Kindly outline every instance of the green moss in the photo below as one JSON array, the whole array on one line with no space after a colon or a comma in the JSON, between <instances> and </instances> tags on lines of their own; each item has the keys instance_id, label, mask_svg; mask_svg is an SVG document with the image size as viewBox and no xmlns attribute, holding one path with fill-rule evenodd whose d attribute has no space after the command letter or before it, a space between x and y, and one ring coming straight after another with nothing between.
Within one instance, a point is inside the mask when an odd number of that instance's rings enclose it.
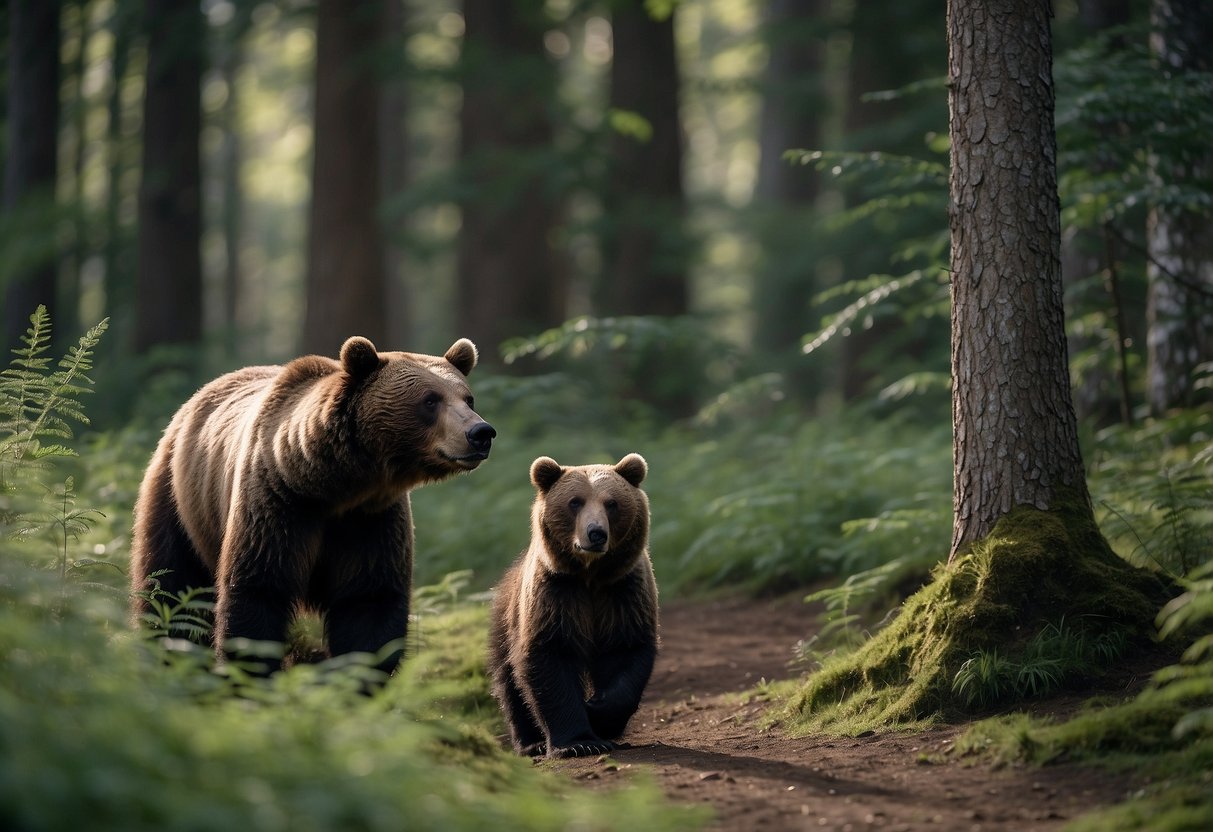
<instances>
[{"instance_id":1,"label":"green moss","mask_svg":"<svg viewBox=\"0 0 1213 832\"><path fill-rule=\"evenodd\" d=\"M1048 512L1021 506L1004 517L989 535L952 563L936 569L932 582L904 602L897 619L855 652L826 663L789 702L782 716L793 728L849 733L878 728L905 726L942 715L955 717L968 706L953 690L953 680L965 661L985 651L996 651L1012 659L1021 655L1043 627L1061 620L1098 622L1097 630L1121 629L1129 644L1146 643L1153 637L1153 618L1168 591L1156 576L1127 564L1110 550L1087 510L1064 508Z\"/></svg>"},{"instance_id":2,"label":"green moss","mask_svg":"<svg viewBox=\"0 0 1213 832\"><path fill-rule=\"evenodd\" d=\"M1186 713L1209 702L1208 670L1194 669L1205 682L1198 684L1168 668L1156 674L1149 687L1132 700L1113 702L1093 702L1073 718L1063 721L1033 718L1021 713L978 721L956 741L953 753L961 756L1042 765L1061 760L1078 761L1133 775L1140 788L1135 788L1130 799L1085 815L1066 828L1070 830L1181 830L1213 828L1213 734L1176 731L1176 726Z\"/></svg>"}]
</instances>

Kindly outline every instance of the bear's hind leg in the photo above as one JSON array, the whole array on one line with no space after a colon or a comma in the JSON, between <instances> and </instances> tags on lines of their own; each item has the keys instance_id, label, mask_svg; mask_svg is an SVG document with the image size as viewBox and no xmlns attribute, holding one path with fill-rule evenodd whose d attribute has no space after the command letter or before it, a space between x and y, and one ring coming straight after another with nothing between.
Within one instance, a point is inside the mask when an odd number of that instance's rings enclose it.
<instances>
[{"instance_id":1,"label":"bear's hind leg","mask_svg":"<svg viewBox=\"0 0 1213 832\"><path fill-rule=\"evenodd\" d=\"M197 553L180 520L166 463L155 470L141 491L133 532L130 576L132 621L137 626L149 625L167 630L166 635L187 638L206 647L212 643L214 621L212 609L195 607L177 612L174 619L162 621L160 612L152 605L153 596L171 610L186 591L191 589L204 590L195 597L200 601L213 601L214 575Z\"/></svg>"}]
</instances>

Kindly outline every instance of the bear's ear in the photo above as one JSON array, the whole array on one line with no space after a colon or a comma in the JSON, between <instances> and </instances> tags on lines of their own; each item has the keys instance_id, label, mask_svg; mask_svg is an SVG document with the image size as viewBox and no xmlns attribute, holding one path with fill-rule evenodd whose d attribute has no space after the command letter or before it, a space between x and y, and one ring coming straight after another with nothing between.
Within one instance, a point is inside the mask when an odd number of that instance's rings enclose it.
<instances>
[{"instance_id":1,"label":"bear's ear","mask_svg":"<svg viewBox=\"0 0 1213 832\"><path fill-rule=\"evenodd\" d=\"M630 453L615 465L615 471L634 487L638 487L647 475L647 464L644 458L638 453Z\"/></svg>"},{"instance_id":2,"label":"bear's ear","mask_svg":"<svg viewBox=\"0 0 1213 832\"><path fill-rule=\"evenodd\" d=\"M546 493L562 476L564 469L553 458L542 456L534 461L530 469L530 477L533 484L541 493Z\"/></svg>"},{"instance_id":3,"label":"bear's ear","mask_svg":"<svg viewBox=\"0 0 1213 832\"><path fill-rule=\"evenodd\" d=\"M445 353L444 358L466 377L476 365L478 361L478 351L473 342L465 338L460 338Z\"/></svg>"},{"instance_id":4,"label":"bear's ear","mask_svg":"<svg viewBox=\"0 0 1213 832\"><path fill-rule=\"evenodd\" d=\"M380 366L380 358L373 343L365 337L354 336L347 339L343 345L340 354L340 359L344 369L349 375L355 378L364 378Z\"/></svg>"}]
</instances>

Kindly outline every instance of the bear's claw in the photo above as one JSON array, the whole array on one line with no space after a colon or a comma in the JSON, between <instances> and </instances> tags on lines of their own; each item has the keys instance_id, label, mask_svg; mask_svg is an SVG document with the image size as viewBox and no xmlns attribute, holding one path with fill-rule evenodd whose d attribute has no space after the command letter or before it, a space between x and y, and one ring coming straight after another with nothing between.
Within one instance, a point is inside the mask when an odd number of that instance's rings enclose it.
<instances>
[{"instance_id":1,"label":"bear's claw","mask_svg":"<svg viewBox=\"0 0 1213 832\"><path fill-rule=\"evenodd\" d=\"M567 746L553 749L549 756L553 758L570 758L592 756L608 753L618 747L616 743L606 740L576 742Z\"/></svg>"}]
</instances>

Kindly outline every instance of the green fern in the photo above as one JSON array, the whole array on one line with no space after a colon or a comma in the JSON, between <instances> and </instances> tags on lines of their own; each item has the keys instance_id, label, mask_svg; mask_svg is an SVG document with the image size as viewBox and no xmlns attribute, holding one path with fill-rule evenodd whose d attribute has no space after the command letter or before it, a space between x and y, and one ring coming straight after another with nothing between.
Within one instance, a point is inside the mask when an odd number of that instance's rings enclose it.
<instances>
[{"instance_id":1,"label":"green fern","mask_svg":"<svg viewBox=\"0 0 1213 832\"><path fill-rule=\"evenodd\" d=\"M146 601L150 609L142 615L142 623L146 625L143 631L155 639L170 638L197 642L211 634L214 607L212 587L190 588L175 594L162 589L159 579L169 570L160 570L148 576L149 589L136 591L135 595Z\"/></svg>"},{"instance_id":2,"label":"green fern","mask_svg":"<svg viewBox=\"0 0 1213 832\"><path fill-rule=\"evenodd\" d=\"M51 322L45 306L40 305L30 317L30 326L22 339L24 346L13 350L14 356L8 367L0 371L0 528L26 536L36 531L36 519L23 504L28 501L37 474L48 469L52 459L77 455L64 442L72 437L71 423L89 424L80 399L91 390L93 382L88 374L92 368L93 351L108 326L108 319L103 320L82 336L57 363L57 370L51 367ZM73 523L88 513L72 517ZM70 492L70 484L63 493Z\"/></svg>"}]
</instances>

